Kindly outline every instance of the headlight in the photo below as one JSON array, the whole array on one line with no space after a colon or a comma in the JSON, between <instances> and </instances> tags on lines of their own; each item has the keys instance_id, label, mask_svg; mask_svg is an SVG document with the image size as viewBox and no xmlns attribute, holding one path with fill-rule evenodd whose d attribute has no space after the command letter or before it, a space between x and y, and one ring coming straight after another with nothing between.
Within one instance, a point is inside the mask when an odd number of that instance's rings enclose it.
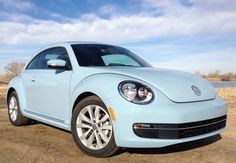
<instances>
[{"instance_id":1,"label":"headlight","mask_svg":"<svg viewBox=\"0 0 236 163\"><path fill-rule=\"evenodd\" d=\"M148 103L152 101L154 97L154 95L152 91L149 87L137 82L131 81L125 81L121 83L120 83L118 87L119 91L122 96L123 97L127 100L134 103L139 104L144 104Z\"/></svg>"}]
</instances>

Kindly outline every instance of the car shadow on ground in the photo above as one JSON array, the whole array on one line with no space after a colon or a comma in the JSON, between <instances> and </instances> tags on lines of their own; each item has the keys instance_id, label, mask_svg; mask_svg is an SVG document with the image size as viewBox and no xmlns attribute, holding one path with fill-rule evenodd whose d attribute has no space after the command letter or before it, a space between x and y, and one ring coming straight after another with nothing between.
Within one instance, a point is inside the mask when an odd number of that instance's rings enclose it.
<instances>
[{"instance_id":1,"label":"car shadow on ground","mask_svg":"<svg viewBox=\"0 0 236 163\"><path fill-rule=\"evenodd\" d=\"M35 126L39 125L43 125L54 129L59 130L63 132L71 133L70 131L54 126L52 126L52 125L37 121L38 120L34 120L30 119L29 122L24 126L28 126L37 125Z\"/></svg>"},{"instance_id":2,"label":"car shadow on ground","mask_svg":"<svg viewBox=\"0 0 236 163\"><path fill-rule=\"evenodd\" d=\"M175 153L189 150L202 147L216 142L220 140L222 138L220 134L217 134L217 135L210 137L194 141L178 144L165 147L161 148L127 148L123 151L126 152L136 154L160 154Z\"/></svg>"}]
</instances>

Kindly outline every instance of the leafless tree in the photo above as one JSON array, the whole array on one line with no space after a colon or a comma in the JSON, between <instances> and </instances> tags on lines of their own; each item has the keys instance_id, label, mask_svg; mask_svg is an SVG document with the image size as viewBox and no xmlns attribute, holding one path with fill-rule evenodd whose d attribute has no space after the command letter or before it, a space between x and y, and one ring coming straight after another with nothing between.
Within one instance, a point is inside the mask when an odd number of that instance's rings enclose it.
<instances>
[{"instance_id":1,"label":"leafless tree","mask_svg":"<svg viewBox=\"0 0 236 163\"><path fill-rule=\"evenodd\" d=\"M21 71L25 65L25 64L21 62L17 62L15 61L11 63L9 63L6 67L5 65L5 69L6 73L14 77L20 74Z\"/></svg>"},{"instance_id":2,"label":"leafless tree","mask_svg":"<svg viewBox=\"0 0 236 163\"><path fill-rule=\"evenodd\" d=\"M25 65L25 63L21 62L13 61L15 62L10 63L6 66L4 67L5 71L5 74L1 76L1 81L7 83L13 78L16 76L18 76Z\"/></svg>"},{"instance_id":3,"label":"leafless tree","mask_svg":"<svg viewBox=\"0 0 236 163\"><path fill-rule=\"evenodd\" d=\"M216 70L216 71L208 73L207 77L210 78L215 78L220 77L221 74L219 70Z\"/></svg>"},{"instance_id":4,"label":"leafless tree","mask_svg":"<svg viewBox=\"0 0 236 163\"><path fill-rule=\"evenodd\" d=\"M231 81L233 77L233 73L229 72L228 73L222 74L221 77L221 81Z\"/></svg>"}]
</instances>

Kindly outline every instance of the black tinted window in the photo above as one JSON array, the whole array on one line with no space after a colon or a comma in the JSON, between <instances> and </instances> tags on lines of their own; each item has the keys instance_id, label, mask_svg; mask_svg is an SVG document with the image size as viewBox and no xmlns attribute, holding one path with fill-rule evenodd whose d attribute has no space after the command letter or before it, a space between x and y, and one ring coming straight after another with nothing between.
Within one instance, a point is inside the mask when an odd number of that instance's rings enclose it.
<instances>
[{"instance_id":1,"label":"black tinted window","mask_svg":"<svg viewBox=\"0 0 236 163\"><path fill-rule=\"evenodd\" d=\"M80 66L126 66L145 67L149 67L150 65L146 62L133 53L126 49L119 47L107 45L91 44L77 44L75 45L71 45L72 47L78 62Z\"/></svg>"}]
</instances>

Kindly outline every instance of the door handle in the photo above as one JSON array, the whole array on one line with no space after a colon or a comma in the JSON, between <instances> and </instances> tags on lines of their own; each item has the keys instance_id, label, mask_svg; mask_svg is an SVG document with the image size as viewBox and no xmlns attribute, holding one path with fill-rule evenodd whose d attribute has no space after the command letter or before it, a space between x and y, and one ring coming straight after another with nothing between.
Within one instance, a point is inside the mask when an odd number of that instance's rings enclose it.
<instances>
[{"instance_id":1,"label":"door handle","mask_svg":"<svg viewBox=\"0 0 236 163\"><path fill-rule=\"evenodd\" d=\"M35 77L34 77L30 80L33 82L35 82Z\"/></svg>"}]
</instances>

